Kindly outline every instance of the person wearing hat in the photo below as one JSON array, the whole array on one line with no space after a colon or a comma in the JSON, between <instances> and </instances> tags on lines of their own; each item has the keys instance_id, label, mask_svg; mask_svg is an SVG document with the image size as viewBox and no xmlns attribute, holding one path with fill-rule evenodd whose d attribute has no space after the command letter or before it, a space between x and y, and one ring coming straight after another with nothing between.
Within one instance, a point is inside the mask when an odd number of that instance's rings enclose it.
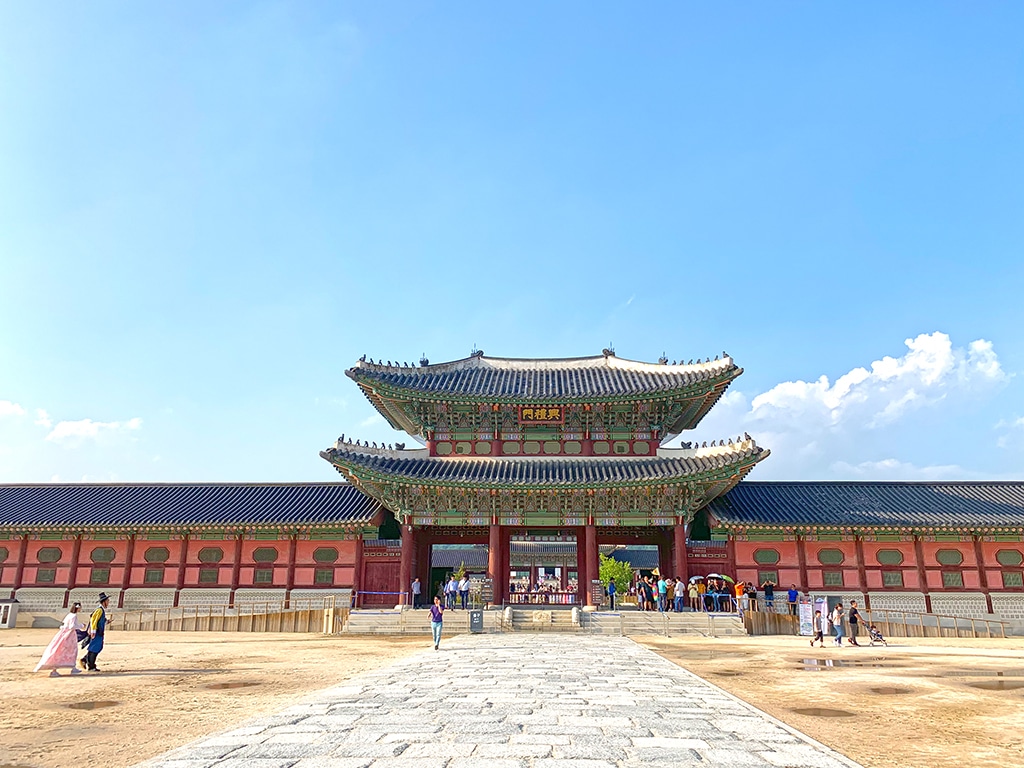
<instances>
[{"instance_id":1,"label":"person wearing hat","mask_svg":"<svg viewBox=\"0 0 1024 768\"><path fill-rule=\"evenodd\" d=\"M88 651L83 660L85 668L92 673L101 671L96 667L96 660L104 645L105 626L107 622L106 609L109 602L109 597L105 592L101 592L98 597L98 606L91 615L88 632L90 639L88 646Z\"/></svg>"}]
</instances>

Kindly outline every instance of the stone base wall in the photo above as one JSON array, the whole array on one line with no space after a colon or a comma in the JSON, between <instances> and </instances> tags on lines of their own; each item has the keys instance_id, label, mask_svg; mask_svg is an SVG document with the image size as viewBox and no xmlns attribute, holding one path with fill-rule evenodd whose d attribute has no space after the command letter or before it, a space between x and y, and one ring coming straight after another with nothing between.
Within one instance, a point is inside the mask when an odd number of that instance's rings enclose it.
<instances>
[{"instance_id":1,"label":"stone base wall","mask_svg":"<svg viewBox=\"0 0 1024 768\"><path fill-rule=\"evenodd\" d=\"M62 616L67 613L64 609L64 602L67 590L63 588L28 587L17 590L15 597L19 602L19 612L26 612L51 613L61 612ZM98 593L97 591L92 597L93 601ZM84 609L86 605L85 601L81 601Z\"/></svg>"},{"instance_id":2,"label":"stone base wall","mask_svg":"<svg viewBox=\"0 0 1024 768\"><path fill-rule=\"evenodd\" d=\"M172 607L174 602L175 590L171 588L149 588L147 589L129 589L124 592L123 609L127 611L148 609L167 608Z\"/></svg>"}]
</instances>

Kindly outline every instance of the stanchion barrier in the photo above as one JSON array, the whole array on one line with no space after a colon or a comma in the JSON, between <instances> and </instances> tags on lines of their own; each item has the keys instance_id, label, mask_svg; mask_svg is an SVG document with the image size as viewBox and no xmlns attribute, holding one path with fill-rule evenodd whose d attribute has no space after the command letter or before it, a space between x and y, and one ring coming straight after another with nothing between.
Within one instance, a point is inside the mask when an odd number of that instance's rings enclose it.
<instances>
[{"instance_id":1,"label":"stanchion barrier","mask_svg":"<svg viewBox=\"0 0 1024 768\"><path fill-rule=\"evenodd\" d=\"M362 600L363 596L370 595L393 595L397 598L394 604L403 603L411 605L407 598L409 592L389 592L367 591L360 591L357 593L353 591L352 600L352 607L357 608L361 607Z\"/></svg>"}]
</instances>

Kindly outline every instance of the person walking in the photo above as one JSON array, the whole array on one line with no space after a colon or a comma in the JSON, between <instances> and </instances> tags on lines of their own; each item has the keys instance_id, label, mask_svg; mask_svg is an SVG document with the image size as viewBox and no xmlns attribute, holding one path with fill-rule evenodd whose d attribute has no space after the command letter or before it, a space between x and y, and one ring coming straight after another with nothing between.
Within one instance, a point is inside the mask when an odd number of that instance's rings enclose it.
<instances>
[{"instance_id":1,"label":"person walking","mask_svg":"<svg viewBox=\"0 0 1024 768\"><path fill-rule=\"evenodd\" d=\"M610 610L613 611L615 610L615 601L616 597L617 589L614 579L609 581L607 589L607 593L609 600L610 606Z\"/></svg>"},{"instance_id":2,"label":"person walking","mask_svg":"<svg viewBox=\"0 0 1024 768\"><path fill-rule=\"evenodd\" d=\"M830 622L828 617L823 615L819 609L815 611L813 628L815 633L809 643L813 648L815 641L819 641L819 647L824 647L824 636L829 633L829 626Z\"/></svg>"},{"instance_id":3,"label":"person walking","mask_svg":"<svg viewBox=\"0 0 1024 768\"><path fill-rule=\"evenodd\" d=\"M470 587L470 582L467 575L464 574L458 583L458 596L459 594L461 608L465 611L468 607L468 602Z\"/></svg>"},{"instance_id":4,"label":"person walking","mask_svg":"<svg viewBox=\"0 0 1024 768\"><path fill-rule=\"evenodd\" d=\"M72 675L81 674L81 670L77 668L77 663L79 647L77 632L85 629L84 623L80 619L79 614L81 603L75 602L63 620L61 626L44 651L40 660L33 671L37 672L46 669L51 670L49 677L57 677L61 676L58 669L67 667Z\"/></svg>"},{"instance_id":5,"label":"person walking","mask_svg":"<svg viewBox=\"0 0 1024 768\"><path fill-rule=\"evenodd\" d=\"M843 625L843 621L844 613L842 603L837 603L830 617L831 622L835 632L834 644L840 648L842 645L842 639L844 634Z\"/></svg>"},{"instance_id":6,"label":"person walking","mask_svg":"<svg viewBox=\"0 0 1024 768\"><path fill-rule=\"evenodd\" d=\"M656 585L657 591L657 604L659 612L665 612L667 605L667 591L668 589L666 580L661 576L659 575Z\"/></svg>"},{"instance_id":7,"label":"person walking","mask_svg":"<svg viewBox=\"0 0 1024 768\"><path fill-rule=\"evenodd\" d=\"M859 646L857 639L859 629L860 617L860 613L858 609L856 600L851 600L850 608L847 614L847 618L849 625L849 644L855 646Z\"/></svg>"},{"instance_id":8,"label":"person walking","mask_svg":"<svg viewBox=\"0 0 1024 768\"><path fill-rule=\"evenodd\" d=\"M790 615L794 616L798 615L798 608L799 592L795 584L787 591L787 598Z\"/></svg>"},{"instance_id":9,"label":"person walking","mask_svg":"<svg viewBox=\"0 0 1024 768\"><path fill-rule=\"evenodd\" d=\"M95 609L90 618L88 629L90 640L88 646L88 651L83 660L86 669L91 672L100 672L96 664L97 657L104 647L105 628L107 623L106 609L109 603L109 597L105 592L101 592L98 597L99 606Z\"/></svg>"},{"instance_id":10,"label":"person walking","mask_svg":"<svg viewBox=\"0 0 1024 768\"><path fill-rule=\"evenodd\" d=\"M421 606L421 596L422 587L419 578L415 578L411 585L411 589L413 601L413 608L418 610Z\"/></svg>"},{"instance_id":11,"label":"person walking","mask_svg":"<svg viewBox=\"0 0 1024 768\"><path fill-rule=\"evenodd\" d=\"M431 618L431 627L434 644L434 649L438 651L441 638L444 607L439 596L435 596L434 603L430 608Z\"/></svg>"},{"instance_id":12,"label":"person walking","mask_svg":"<svg viewBox=\"0 0 1024 768\"><path fill-rule=\"evenodd\" d=\"M454 574L452 574L444 589L445 597L445 607L448 609L454 609L458 590L458 586Z\"/></svg>"}]
</instances>

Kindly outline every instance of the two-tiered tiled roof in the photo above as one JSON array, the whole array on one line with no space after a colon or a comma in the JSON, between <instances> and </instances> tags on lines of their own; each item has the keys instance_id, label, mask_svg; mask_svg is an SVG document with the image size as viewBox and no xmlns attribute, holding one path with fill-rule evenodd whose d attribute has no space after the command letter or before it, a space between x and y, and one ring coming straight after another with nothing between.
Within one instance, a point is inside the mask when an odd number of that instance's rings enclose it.
<instances>
[{"instance_id":1,"label":"two-tiered tiled roof","mask_svg":"<svg viewBox=\"0 0 1024 768\"><path fill-rule=\"evenodd\" d=\"M876 528L1011 529L1024 530L1024 482L950 482L946 483L882 482L744 482L710 504L708 510L719 521L727 526L755 528L781 528L799 526L839 528Z\"/></svg>"},{"instance_id":2,"label":"two-tiered tiled roof","mask_svg":"<svg viewBox=\"0 0 1024 768\"><path fill-rule=\"evenodd\" d=\"M542 457L533 458L519 457L497 458L462 457L442 458L430 457L426 450L394 450L371 448L340 442L320 454L346 476L378 477L404 483L495 488L509 487L536 488L599 488L671 483L734 475L737 481L769 453L750 439L708 448L662 449L653 457Z\"/></svg>"},{"instance_id":3,"label":"two-tiered tiled roof","mask_svg":"<svg viewBox=\"0 0 1024 768\"><path fill-rule=\"evenodd\" d=\"M301 526L359 530L372 525L380 504L347 483L236 484L140 484L120 483L116 484L52 484L0 485L0 528L21 530L47 528L60 530L169 528Z\"/></svg>"},{"instance_id":4,"label":"two-tiered tiled roof","mask_svg":"<svg viewBox=\"0 0 1024 768\"><path fill-rule=\"evenodd\" d=\"M692 429L722 395L728 386L742 371L729 356L684 364L646 363L619 358L610 352L594 357L534 360L485 357L482 352L458 361L416 366L360 361L345 373L357 382L370 401L395 428L415 433L415 428L401 408L393 407L392 402L414 400L474 403L563 404L647 400L671 396L679 399L700 401L680 423L669 425L665 432L675 434L685 429Z\"/></svg>"}]
</instances>

